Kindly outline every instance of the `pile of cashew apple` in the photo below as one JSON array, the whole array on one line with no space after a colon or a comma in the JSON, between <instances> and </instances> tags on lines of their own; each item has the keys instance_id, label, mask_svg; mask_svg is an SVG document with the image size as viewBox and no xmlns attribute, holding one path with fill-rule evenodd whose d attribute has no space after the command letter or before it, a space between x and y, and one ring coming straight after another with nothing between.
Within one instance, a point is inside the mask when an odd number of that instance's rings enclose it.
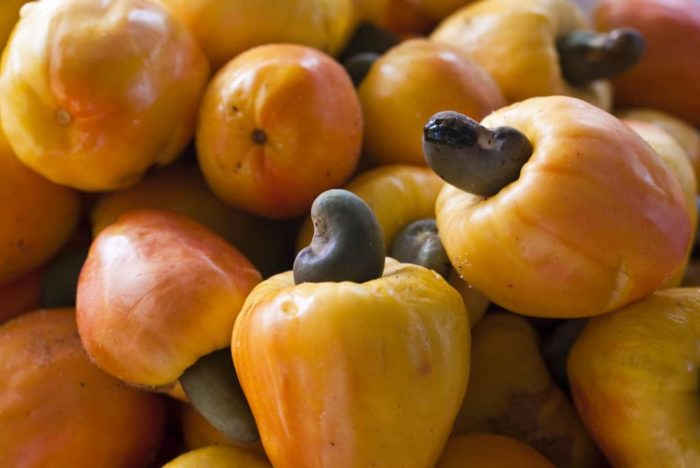
<instances>
[{"instance_id":1,"label":"pile of cashew apple","mask_svg":"<svg viewBox=\"0 0 700 468\"><path fill-rule=\"evenodd\" d=\"M700 468L700 101L700 0L2 0L0 10L0 468Z\"/></svg>"}]
</instances>

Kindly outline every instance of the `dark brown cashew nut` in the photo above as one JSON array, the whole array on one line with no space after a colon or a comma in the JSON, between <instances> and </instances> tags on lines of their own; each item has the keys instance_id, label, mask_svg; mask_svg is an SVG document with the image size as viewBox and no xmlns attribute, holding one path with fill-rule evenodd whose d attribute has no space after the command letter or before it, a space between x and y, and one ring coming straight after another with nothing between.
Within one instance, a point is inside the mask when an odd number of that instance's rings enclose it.
<instances>
[{"instance_id":1,"label":"dark brown cashew nut","mask_svg":"<svg viewBox=\"0 0 700 468\"><path fill-rule=\"evenodd\" d=\"M314 228L314 235L310 244L297 255L293 267L294 280L296 284L307 282L330 282L350 281L360 283L381 277L383 272L385 260L385 250L381 228L375 215L364 201L349 191L334 188L323 193L316 198L311 209L311 217Z\"/></svg>"},{"instance_id":2,"label":"dark brown cashew nut","mask_svg":"<svg viewBox=\"0 0 700 468\"><path fill-rule=\"evenodd\" d=\"M391 257L403 263L410 263L420 265L435 271L446 279L452 267L438 234L434 218L427 218L412 222L402 229L392 244Z\"/></svg>"},{"instance_id":3,"label":"dark brown cashew nut","mask_svg":"<svg viewBox=\"0 0 700 468\"><path fill-rule=\"evenodd\" d=\"M613 78L637 64L644 54L645 42L640 32L631 28L619 28L606 33L599 33L587 31L574 31L561 37L557 41L557 46L562 74L569 83L576 86L585 85L596 80Z\"/></svg>"},{"instance_id":4,"label":"dark brown cashew nut","mask_svg":"<svg viewBox=\"0 0 700 468\"><path fill-rule=\"evenodd\" d=\"M518 178L522 167L531 156L533 149L527 137L516 129L509 127L499 127L492 130L484 127L474 120L458 112L446 111L433 115L425 126L423 136L423 151L428 164L438 176L450 184L467 192L486 197L494 195L504 187Z\"/></svg>"}]
</instances>

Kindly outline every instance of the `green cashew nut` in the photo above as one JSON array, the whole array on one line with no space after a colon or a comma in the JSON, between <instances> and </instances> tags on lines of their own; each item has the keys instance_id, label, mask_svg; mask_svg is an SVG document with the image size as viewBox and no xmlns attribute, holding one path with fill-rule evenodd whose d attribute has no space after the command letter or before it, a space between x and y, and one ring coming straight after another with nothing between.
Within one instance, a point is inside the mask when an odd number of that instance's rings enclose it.
<instances>
[{"instance_id":1,"label":"green cashew nut","mask_svg":"<svg viewBox=\"0 0 700 468\"><path fill-rule=\"evenodd\" d=\"M587 31L575 31L563 36L557 40L557 47L563 76L571 84L576 86L585 85L596 80L613 78L637 64L643 55L645 48L645 41L640 32L631 28L619 28L606 33L599 33Z\"/></svg>"},{"instance_id":2,"label":"green cashew nut","mask_svg":"<svg viewBox=\"0 0 700 468\"><path fill-rule=\"evenodd\" d=\"M210 424L233 440L243 443L250 443L259 440L256 424L249 406L239 383L232 359L230 348L225 348L204 356L184 372L179 381L191 403Z\"/></svg>"},{"instance_id":3,"label":"green cashew nut","mask_svg":"<svg viewBox=\"0 0 700 468\"><path fill-rule=\"evenodd\" d=\"M410 223L401 231L394 241L391 252L391 257L403 263L410 263L420 265L433 270L440 274L444 278L446 279L452 267L438 234L435 220L431 218L427 218Z\"/></svg>"},{"instance_id":4,"label":"green cashew nut","mask_svg":"<svg viewBox=\"0 0 700 468\"><path fill-rule=\"evenodd\" d=\"M486 197L494 195L504 187L518 178L522 167L531 156L533 149L527 137L516 129L509 127L499 127L492 130L482 126L474 120L458 112L446 111L433 115L425 126L423 134L423 151L428 164L438 176L450 184L467 192Z\"/></svg>"},{"instance_id":5,"label":"green cashew nut","mask_svg":"<svg viewBox=\"0 0 700 468\"><path fill-rule=\"evenodd\" d=\"M385 249L380 225L371 209L363 200L349 191L334 188L323 193L316 198L311 209L311 217L314 228L314 235L310 244L297 255L293 267L294 280L296 284L307 282L331 282L350 281L360 283L381 277L383 272L385 257Z\"/></svg>"}]
</instances>

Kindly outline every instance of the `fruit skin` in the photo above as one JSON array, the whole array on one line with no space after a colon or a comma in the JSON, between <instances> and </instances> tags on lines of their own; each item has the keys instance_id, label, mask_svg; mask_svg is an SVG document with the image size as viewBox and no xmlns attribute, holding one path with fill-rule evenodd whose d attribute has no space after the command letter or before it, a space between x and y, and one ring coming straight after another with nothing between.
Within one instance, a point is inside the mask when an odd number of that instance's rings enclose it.
<instances>
[{"instance_id":1,"label":"fruit skin","mask_svg":"<svg viewBox=\"0 0 700 468\"><path fill-rule=\"evenodd\" d=\"M650 123L660 128L665 131L675 139L683 148L686 152L691 163L696 180L700 179L700 131L687 122L663 111L641 108L629 108L616 111L616 115L622 119L630 119Z\"/></svg>"},{"instance_id":2,"label":"fruit skin","mask_svg":"<svg viewBox=\"0 0 700 468\"><path fill-rule=\"evenodd\" d=\"M271 43L293 43L316 48L332 55L336 55L348 39L354 22L353 7L353 0L162 0L174 14L187 25L208 57L214 69L219 69L236 56L253 47Z\"/></svg>"},{"instance_id":3,"label":"fruit skin","mask_svg":"<svg viewBox=\"0 0 700 468\"><path fill-rule=\"evenodd\" d=\"M468 4L472 3L476 0L407 0L407 2L437 21L441 20Z\"/></svg>"},{"instance_id":4,"label":"fruit skin","mask_svg":"<svg viewBox=\"0 0 700 468\"><path fill-rule=\"evenodd\" d=\"M323 191L343 184L353 173L358 162L362 138L362 118L359 100L349 77L343 68L329 56L308 47L286 44L272 44L251 49L238 56L220 70L209 85L201 104L196 139L200 167L209 185L216 195L233 207L266 217L282 219L300 215L308 211L315 197Z\"/></svg>"},{"instance_id":5,"label":"fruit skin","mask_svg":"<svg viewBox=\"0 0 700 468\"><path fill-rule=\"evenodd\" d=\"M469 368L469 327L461 297L439 275L422 267L387 259L383 277L360 284L351 282L294 284L292 272L283 273L264 281L251 292L235 325L232 340L232 352L239 379L253 411L266 453L274 466L289 467L401 466L406 468L432 466L438 459L449 433L467 384Z\"/></svg>"},{"instance_id":6,"label":"fruit skin","mask_svg":"<svg viewBox=\"0 0 700 468\"><path fill-rule=\"evenodd\" d=\"M72 190L52 183L24 166L17 159L4 136L0 130L0 198L6 201L0 207L0 285L6 284L19 278L37 268L58 252L69 239L77 224L80 213L80 199L78 194Z\"/></svg>"},{"instance_id":7,"label":"fruit skin","mask_svg":"<svg viewBox=\"0 0 700 468\"><path fill-rule=\"evenodd\" d=\"M155 396L132 388L103 372L91 363L81 345L72 309L46 309L28 313L9 322L0 327L0 376L3 382L0 397L0 465L29 467L60 466L80 468L97 467L123 467L146 466L153 458L163 436L165 413L163 402Z\"/></svg>"},{"instance_id":8,"label":"fruit skin","mask_svg":"<svg viewBox=\"0 0 700 468\"><path fill-rule=\"evenodd\" d=\"M232 326L245 297L260 280L260 275L248 260L233 247L207 229L186 217L170 212L153 210L131 211L108 227L94 240L79 279L77 298L77 320L82 342L91 358L102 369L127 382L137 385L152 387L171 385L189 367L202 356L229 345Z\"/></svg>"},{"instance_id":9,"label":"fruit skin","mask_svg":"<svg viewBox=\"0 0 700 468\"><path fill-rule=\"evenodd\" d=\"M591 319L571 351L568 367L573 399L580 415L591 434L612 465L616 467L654 468L688 466L698 466L700 462L700 440L697 429L698 385L698 340L700 336L700 288L680 288L659 291L613 313Z\"/></svg>"},{"instance_id":10,"label":"fruit skin","mask_svg":"<svg viewBox=\"0 0 700 468\"><path fill-rule=\"evenodd\" d=\"M435 24L435 20L429 16L426 12L418 8L409 0L353 0L356 17L358 22L366 21L399 35L404 36L423 35L428 33Z\"/></svg>"},{"instance_id":11,"label":"fruit skin","mask_svg":"<svg viewBox=\"0 0 700 468\"><path fill-rule=\"evenodd\" d=\"M473 330L471 357L471 369L469 386L455 423L453 435L487 432L512 437L535 448L558 467L599 467L601 462L600 455L571 404L562 391L555 385L540 353L538 339L534 329L525 318L505 313L491 313L482 318Z\"/></svg>"},{"instance_id":12,"label":"fruit skin","mask_svg":"<svg viewBox=\"0 0 700 468\"><path fill-rule=\"evenodd\" d=\"M659 127L652 124L631 119L621 119L643 138L655 150L678 180L684 197L686 208L691 224L691 231L696 233L698 221L698 211L696 205L697 181L690 161L686 152L669 133ZM663 288L671 288L680 286L688 262L692 252L693 243L689 243L684 261L671 278L664 283Z\"/></svg>"},{"instance_id":13,"label":"fruit skin","mask_svg":"<svg viewBox=\"0 0 700 468\"><path fill-rule=\"evenodd\" d=\"M646 51L641 61L633 68L613 80L615 105L621 107L635 106L648 107L668 112L696 126L700 125L700 82L697 78L697 71L700 67L700 57L697 52L700 45L700 9L694 0L601 0L594 11L594 22L597 30L605 31L619 27L631 27L640 31L645 37Z\"/></svg>"},{"instance_id":14,"label":"fruit skin","mask_svg":"<svg viewBox=\"0 0 700 468\"><path fill-rule=\"evenodd\" d=\"M485 70L451 46L437 43L423 38L405 41L386 52L374 64L358 89L363 111L364 124L365 148L372 161L377 164L402 164L425 165L421 139L423 127L433 114L448 109L460 112L478 120L506 104L497 84Z\"/></svg>"},{"instance_id":15,"label":"fruit skin","mask_svg":"<svg viewBox=\"0 0 700 468\"><path fill-rule=\"evenodd\" d=\"M556 38L575 30L590 30L591 26L582 11L574 2L567 0L533 0L526 2L519 0L486 0L467 5L446 18L430 35L430 39L457 47L490 73L500 87L507 101L512 103L539 96L560 95L570 96L585 100L607 111L612 107L611 87L608 81L600 80L585 86L572 86L563 78L556 48Z\"/></svg>"},{"instance_id":16,"label":"fruit skin","mask_svg":"<svg viewBox=\"0 0 700 468\"><path fill-rule=\"evenodd\" d=\"M128 211L143 209L170 210L189 217L198 222L222 237L241 251L260 271L266 277L284 270L281 266L284 262L291 248L279 223L257 218L233 209L217 198L211 191L197 168L178 165L173 165L156 173L150 174L135 185L125 189L104 194L96 202L91 212L92 230L94 237Z\"/></svg>"},{"instance_id":17,"label":"fruit skin","mask_svg":"<svg viewBox=\"0 0 700 468\"><path fill-rule=\"evenodd\" d=\"M608 312L640 298L659 288L682 265L691 237L691 224L679 182L656 152L625 124L609 114L581 100L562 96L529 99L499 110L482 120L485 127L511 126L523 132L533 144L534 153L523 167L519 178L492 197L485 199L445 185L436 201L436 220L444 246L454 266L464 279L492 301L511 311L538 317L565 318L592 316Z\"/></svg>"},{"instance_id":18,"label":"fruit skin","mask_svg":"<svg viewBox=\"0 0 700 468\"><path fill-rule=\"evenodd\" d=\"M41 267L28 273L13 281L0 285L0 324L23 313L39 308L40 300L40 285L43 276L44 270Z\"/></svg>"},{"instance_id":19,"label":"fruit skin","mask_svg":"<svg viewBox=\"0 0 700 468\"><path fill-rule=\"evenodd\" d=\"M481 468L499 468L506 467L533 468L554 468L554 465L533 448L513 438L492 434L471 434L451 437L436 468L462 468L471 466Z\"/></svg>"},{"instance_id":20,"label":"fruit skin","mask_svg":"<svg viewBox=\"0 0 700 468\"><path fill-rule=\"evenodd\" d=\"M184 25L154 0L44 0L25 6L25 12L5 50L0 75L0 100L4 131L21 161L50 180L86 191L100 191L120 188L136 183L149 166L168 164L182 151L193 133L197 107L208 76L207 60Z\"/></svg>"},{"instance_id":21,"label":"fruit skin","mask_svg":"<svg viewBox=\"0 0 700 468\"><path fill-rule=\"evenodd\" d=\"M212 468L271 468L270 464L259 458L255 455L240 448L228 446L217 446L212 446L201 448L184 453L173 460L165 464L162 468L199 468L203 467Z\"/></svg>"}]
</instances>

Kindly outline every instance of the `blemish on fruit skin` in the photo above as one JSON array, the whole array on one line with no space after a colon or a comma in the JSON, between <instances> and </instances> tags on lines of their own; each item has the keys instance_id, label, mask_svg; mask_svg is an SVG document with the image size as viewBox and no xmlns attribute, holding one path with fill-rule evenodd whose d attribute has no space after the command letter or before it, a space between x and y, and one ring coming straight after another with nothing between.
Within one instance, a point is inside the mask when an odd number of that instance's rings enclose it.
<instances>
[{"instance_id":1,"label":"blemish on fruit skin","mask_svg":"<svg viewBox=\"0 0 700 468\"><path fill-rule=\"evenodd\" d=\"M55 116L58 123L62 126L67 126L71 124L72 122L72 117L68 111L64 109L60 109L56 111Z\"/></svg>"},{"instance_id":2,"label":"blemish on fruit skin","mask_svg":"<svg viewBox=\"0 0 700 468\"><path fill-rule=\"evenodd\" d=\"M264 145L267 141L267 137L265 131L261 129L255 128L251 134L251 138L254 143L260 145Z\"/></svg>"},{"instance_id":3,"label":"blemish on fruit skin","mask_svg":"<svg viewBox=\"0 0 700 468\"><path fill-rule=\"evenodd\" d=\"M298 307L297 306L294 302L290 301L285 301L281 306L281 311L286 314L291 315L297 315L299 311Z\"/></svg>"}]
</instances>

